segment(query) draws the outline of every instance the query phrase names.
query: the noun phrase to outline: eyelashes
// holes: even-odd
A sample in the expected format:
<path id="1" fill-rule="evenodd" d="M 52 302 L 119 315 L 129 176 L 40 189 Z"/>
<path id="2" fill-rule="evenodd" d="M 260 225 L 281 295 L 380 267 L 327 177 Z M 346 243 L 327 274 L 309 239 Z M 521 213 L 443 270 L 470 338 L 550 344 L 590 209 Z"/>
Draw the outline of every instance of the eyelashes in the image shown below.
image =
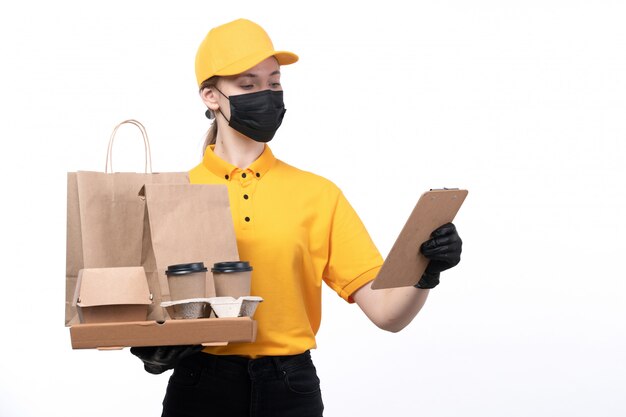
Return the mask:
<path id="1" fill-rule="evenodd" d="M 253 84 L 247 84 L 243 85 L 240 85 L 239 87 L 244 90 L 250 90 L 254 88 L 256 86 Z M 274 82 L 276 83 L 270 83 L 270 88 L 280 88 L 281 86 L 282 85 L 278 82 Z"/>

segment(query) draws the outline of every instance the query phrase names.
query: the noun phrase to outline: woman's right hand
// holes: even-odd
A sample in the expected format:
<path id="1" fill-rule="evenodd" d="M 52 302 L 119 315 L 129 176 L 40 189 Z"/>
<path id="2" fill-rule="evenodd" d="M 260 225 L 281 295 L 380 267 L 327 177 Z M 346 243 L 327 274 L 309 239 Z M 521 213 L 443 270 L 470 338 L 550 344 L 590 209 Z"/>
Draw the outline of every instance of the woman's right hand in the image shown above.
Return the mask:
<path id="1" fill-rule="evenodd" d="M 145 370 L 149 373 L 154 374 L 160 374 L 170 369 L 172 369 L 184 358 L 201 351 L 204 348 L 200 345 L 185 345 L 181 346 L 169 346 L 147 347 L 131 347 L 130 352 L 143 361 Z"/>

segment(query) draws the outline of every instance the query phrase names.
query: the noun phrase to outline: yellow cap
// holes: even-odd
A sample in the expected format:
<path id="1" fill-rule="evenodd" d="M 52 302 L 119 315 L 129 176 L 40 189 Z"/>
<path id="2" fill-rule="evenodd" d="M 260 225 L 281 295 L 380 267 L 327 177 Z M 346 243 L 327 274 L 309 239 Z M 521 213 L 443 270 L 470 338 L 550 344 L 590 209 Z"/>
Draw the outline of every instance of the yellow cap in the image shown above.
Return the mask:
<path id="1" fill-rule="evenodd" d="M 211 29 L 200 45 L 196 57 L 195 68 L 198 85 L 212 76 L 223 76 L 239 74 L 253 67 L 270 56 L 275 56 L 281 66 L 294 63 L 298 60 L 298 56 L 292 52 L 274 50 L 273 44 L 267 33 L 258 24 L 246 19 L 239 19 Z"/>

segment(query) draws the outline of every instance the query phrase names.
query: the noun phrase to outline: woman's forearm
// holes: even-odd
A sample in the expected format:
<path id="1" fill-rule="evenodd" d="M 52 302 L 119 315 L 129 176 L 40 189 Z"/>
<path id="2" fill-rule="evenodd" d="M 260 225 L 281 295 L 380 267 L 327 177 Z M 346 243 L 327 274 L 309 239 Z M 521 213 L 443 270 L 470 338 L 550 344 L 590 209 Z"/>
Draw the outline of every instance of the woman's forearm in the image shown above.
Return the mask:
<path id="1" fill-rule="evenodd" d="M 408 325 L 418 313 L 426 302 L 429 290 L 410 287 L 405 287 L 375 290 L 371 289 L 371 281 L 353 294 L 353 299 L 359 306 L 369 319 L 380 328 L 392 332 L 398 332 Z"/>

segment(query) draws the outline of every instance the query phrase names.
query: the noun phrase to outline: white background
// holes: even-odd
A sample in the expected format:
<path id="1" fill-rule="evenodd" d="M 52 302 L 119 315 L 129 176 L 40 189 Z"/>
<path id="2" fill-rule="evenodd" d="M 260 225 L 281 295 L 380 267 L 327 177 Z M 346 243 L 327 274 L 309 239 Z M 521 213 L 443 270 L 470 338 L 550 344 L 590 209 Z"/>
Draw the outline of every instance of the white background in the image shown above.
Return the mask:
<path id="1" fill-rule="evenodd" d="M 624 272 L 626 120 L 626 4 L 621 1 L 422 1 L 348 2 L 322 0 L 310 2 L 22 1 L 0 11 L 0 127 L 3 188 L 1 226 L 3 321 L 0 352 L 0 416 L 158 416 L 168 376 L 150 376 L 127 350 L 113 352 L 73 351 L 63 320 L 65 245 L 66 171 L 103 170 L 108 137 L 114 125 L 129 117 L 144 122 L 152 142 L 155 171 L 185 171 L 199 163 L 203 135 L 208 126 L 197 92 L 193 64 L 197 45 L 211 27 L 244 16 L 266 27 L 276 47 L 297 52 L 302 60 L 282 70 L 288 114 L 272 145 L 275 155 L 293 165 L 326 176 L 341 187 L 362 218 L 382 253 L 386 254 L 422 191 L 443 186 L 468 188 L 471 192 L 456 220 L 464 245 L 463 262 L 446 274 L 415 321 L 399 334 L 384 333 L 369 322 L 356 306 L 348 305 L 327 288 L 324 293 L 324 316 L 314 357 L 321 378 L 327 416 L 626 416 L 626 288 Z M 121 132 L 116 149 L 116 170 L 143 170 L 143 147 L 130 126 Z"/>

